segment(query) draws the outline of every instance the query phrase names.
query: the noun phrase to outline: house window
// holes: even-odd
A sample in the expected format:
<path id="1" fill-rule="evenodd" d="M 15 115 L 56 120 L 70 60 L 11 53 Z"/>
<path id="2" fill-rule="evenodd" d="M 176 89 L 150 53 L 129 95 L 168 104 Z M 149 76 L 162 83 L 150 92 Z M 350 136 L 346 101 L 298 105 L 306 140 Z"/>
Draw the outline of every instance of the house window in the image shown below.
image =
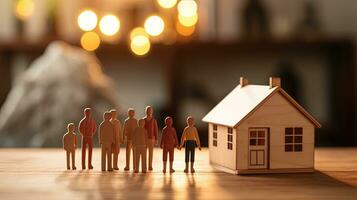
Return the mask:
<path id="1" fill-rule="evenodd" d="M 285 152 L 302 152 L 303 150 L 303 129 L 300 127 L 296 127 L 292 128 L 288 127 L 290 128 L 285 128 Z"/>
<path id="2" fill-rule="evenodd" d="M 228 131 L 227 138 L 227 148 L 230 150 L 234 149 L 233 148 L 233 128 L 228 127 L 227 133 Z"/>
<path id="3" fill-rule="evenodd" d="M 213 141 L 212 139 L 213 143 L 212 142 L 213 146 L 217 147 L 217 125 L 215 124 L 213 124 Z"/>
<path id="4" fill-rule="evenodd" d="M 264 146 L 265 144 L 265 131 L 261 130 L 251 130 L 249 133 L 249 145 L 252 146 Z"/>

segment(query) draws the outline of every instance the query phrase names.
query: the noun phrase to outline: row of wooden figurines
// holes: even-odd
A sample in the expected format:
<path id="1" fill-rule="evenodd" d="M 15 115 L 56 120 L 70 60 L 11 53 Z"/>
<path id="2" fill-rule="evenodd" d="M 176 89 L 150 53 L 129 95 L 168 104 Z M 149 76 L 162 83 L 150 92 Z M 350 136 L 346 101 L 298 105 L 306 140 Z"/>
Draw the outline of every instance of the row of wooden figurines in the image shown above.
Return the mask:
<path id="1" fill-rule="evenodd" d="M 133 168 L 135 173 L 139 173 L 139 163 L 141 159 L 141 169 L 144 174 L 148 170 L 153 170 L 152 162 L 153 160 L 153 152 L 154 146 L 158 144 L 158 128 L 156 119 L 153 116 L 153 110 L 151 106 L 147 106 L 145 111 L 146 115 L 144 118 L 137 120 L 135 117 L 135 110 L 131 108 L 128 111 L 128 116 L 124 123 L 123 129 L 120 122 L 117 118 L 117 114 L 116 110 L 107 111 L 103 115 L 103 122 L 99 125 L 98 132 L 101 149 L 101 165 L 102 171 L 107 171 L 119 170 L 118 165 L 118 158 L 120 150 L 120 144 L 126 143 L 126 165 L 124 169 L 127 172 L 130 168 L 130 161 L 131 151 L 133 154 Z M 174 150 L 176 147 L 180 150 L 185 145 L 185 161 L 186 165 L 184 170 L 185 174 L 189 172 L 194 173 L 195 149 L 197 145 L 201 151 L 199 135 L 195 126 L 194 118 L 190 116 L 187 119 L 187 125 L 183 132 L 179 146 L 175 128 L 173 126 L 173 120 L 170 116 L 165 118 L 165 126 L 162 130 L 162 136 L 160 146 L 163 150 L 163 172 L 166 173 L 167 158 L 169 153 L 169 172 L 173 173 Z M 88 149 L 88 169 L 93 169 L 92 162 L 93 137 L 97 129 L 96 123 L 92 116 L 92 112 L 89 107 L 84 110 L 84 118 L 80 121 L 78 129 L 82 139 L 82 169 L 86 169 L 86 162 L 85 162 L 87 147 Z M 75 125 L 71 122 L 67 127 L 68 131 L 63 137 L 63 147 L 66 151 L 67 165 L 67 169 L 70 170 L 70 159 L 72 162 L 72 169 L 76 170 L 75 161 L 75 151 L 77 147 L 77 138 L 75 132 Z M 148 151 L 148 168 L 146 161 Z M 189 169 L 189 161 L 191 165 Z"/>

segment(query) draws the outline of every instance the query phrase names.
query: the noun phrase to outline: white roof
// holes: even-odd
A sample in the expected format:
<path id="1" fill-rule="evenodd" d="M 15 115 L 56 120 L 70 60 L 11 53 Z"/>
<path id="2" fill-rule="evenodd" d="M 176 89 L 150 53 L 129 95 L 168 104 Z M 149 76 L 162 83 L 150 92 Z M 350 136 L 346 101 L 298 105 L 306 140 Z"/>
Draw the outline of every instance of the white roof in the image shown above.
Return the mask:
<path id="1" fill-rule="evenodd" d="M 293 99 L 280 87 L 275 87 L 271 88 L 265 85 L 247 85 L 243 87 L 239 85 L 232 91 L 218 104 L 202 119 L 205 122 L 214 123 L 231 127 L 238 125 L 242 120 L 272 94 L 279 91 L 285 98 L 289 101 L 306 117 L 311 120 L 313 124 L 317 127 L 321 127 L 321 125 L 310 115 Z"/>

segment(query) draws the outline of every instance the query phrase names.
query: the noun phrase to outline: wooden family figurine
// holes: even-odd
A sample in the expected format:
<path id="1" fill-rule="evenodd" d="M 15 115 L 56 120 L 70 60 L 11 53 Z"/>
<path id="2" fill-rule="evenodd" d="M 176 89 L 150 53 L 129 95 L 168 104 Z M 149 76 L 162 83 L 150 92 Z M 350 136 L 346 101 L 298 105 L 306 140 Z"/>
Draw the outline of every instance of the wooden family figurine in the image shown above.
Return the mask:
<path id="1" fill-rule="evenodd" d="M 118 158 L 120 151 L 120 145 L 122 142 L 121 128 L 121 124 L 119 120 L 117 118 L 117 111 L 113 109 L 113 110 L 110 111 L 111 117 L 110 121 L 114 126 L 115 135 L 115 139 L 112 150 L 113 158 L 113 169 L 115 170 L 119 170 L 118 165 Z"/>
<path id="2" fill-rule="evenodd" d="M 120 121 L 117 118 L 117 110 L 106 111 L 103 115 L 103 120 L 98 129 L 99 143 L 101 147 L 101 171 L 108 171 L 119 170 L 118 165 L 118 159 L 123 135 L 126 145 L 126 165 L 124 170 L 130 170 L 130 163 L 131 151 L 133 155 L 133 168 L 135 173 L 139 173 L 140 163 L 141 161 L 141 170 L 144 174 L 147 170 L 153 170 L 152 161 L 153 163 L 153 151 L 158 139 L 158 127 L 156 119 L 153 116 L 153 110 L 151 106 L 146 106 L 146 116 L 138 121 L 135 117 L 135 110 L 132 108 L 128 109 L 128 116 L 124 124 L 122 132 Z M 185 144 L 185 160 L 186 166 L 184 171 L 187 173 L 189 169 L 189 162 L 191 162 L 190 172 L 194 172 L 195 149 L 197 145 L 201 151 L 200 141 L 193 117 L 189 116 L 187 119 L 187 125 L 183 132 L 180 145 L 179 145 L 175 128 L 173 126 L 173 120 L 170 116 L 165 118 L 165 126 L 162 131 L 162 137 L 160 146 L 163 150 L 163 172 L 166 174 L 168 154 L 169 156 L 169 172 L 172 173 L 176 171 L 173 169 L 174 153 L 175 147 L 182 148 Z M 84 117 L 79 124 L 79 131 L 82 137 L 82 169 L 86 169 L 85 160 L 87 146 L 88 148 L 88 169 L 93 169 L 92 162 L 93 137 L 98 126 L 92 116 L 92 112 L 91 108 L 84 108 Z M 77 140 L 75 132 L 75 125 L 71 122 L 67 127 L 68 132 L 63 137 L 63 147 L 66 151 L 67 161 L 67 169 L 70 169 L 70 158 L 72 158 L 72 169 L 75 170 L 75 152 L 77 145 Z M 147 166 L 147 155 L 149 161 Z"/>
<path id="3" fill-rule="evenodd" d="M 138 122 L 138 126 L 135 130 L 133 135 L 132 136 L 132 143 L 134 150 L 135 157 L 134 172 L 137 173 L 139 172 L 139 163 L 141 157 L 141 168 L 143 173 L 146 173 L 147 167 L 146 162 L 146 158 L 148 143 L 149 139 L 148 138 L 148 133 L 146 129 L 145 128 L 145 121 L 144 119 L 140 119 Z"/>
<path id="4" fill-rule="evenodd" d="M 93 137 L 96 131 L 97 126 L 95 121 L 92 117 L 92 111 L 89 107 L 84 110 L 84 118 L 80 121 L 79 126 L 79 131 L 82 137 L 82 169 L 86 169 L 85 162 L 86 148 L 88 145 L 88 169 L 93 169 L 92 162 L 92 157 L 93 141 Z"/>
<path id="5" fill-rule="evenodd" d="M 133 154 L 133 168 L 135 168 L 134 165 L 135 161 L 134 150 L 132 146 L 132 138 L 135 130 L 138 126 L 138 122 L 136 118 L 134 117 L 135 115 L 135 111 L 133 108 L 129 108 L 131 109 L 128 109 L 128 117 L 125 121 L 124 124 L 123 133 L 124 137 L 124 141 L 126 144 L 126 165 L 124 169 L 126 171 L 128 171 L 130 168 L 130 164 L 131 150 Z"/>
<path id="6" fill-rule="evenodd" d="M 188 173 L 189 160 L 191 162 L 191 166 L 190 168 L 191 174 L 195 172 L 194 168 L 195 152 L 196 145 L 198 146 L 199 150 L 201 150 L 200 141 L 197 129 L 196 130 L 194 118 L 190 115 L 187 119 L 187 125 L 184 130 L 181 139 L 181 144 L 179 148 L 180 150 L 185 144 L 185 168 L 183 172 Z"/>
<path id="7" fill-rule="evenodd" d="M 77 139 L 76 135 L 74 131 L 75 130 L 75 126 L 73 123 L 69 123 L 67 127 L 68 132 L 63 136 L 63 147 L 66 151 L 67 169 L 70 170 L 70 156 L 72 159 L 72 170 L 76 170 L 75 161 L 75 151 L 77 147 Z"/>
<path id="8" fill-rule="evenodd" d="M 104 121 L 100 124 L 99 129 L 99 142 L 101 146 L 101 152 L 102 150 L 101 157 L 101 163 L 102 171 L 107 171 L 105 170 L 111 171 L 113 170 L 112 165 L 112 149 L 115 143 L 115 126 L 110 122 L 112 114 L 109 112 L 105 112 L 103 115 Z M 106 166 L 106 160 L 107 162 L 107 169 Z"/>
<path id="9" fill-rule="evenodd" d="M 162 137 L 161 141 L 160 146 L 163 150 L 163 173 L 166 173 L 167 155 L 168 153 L 169 155 L 170 169 L 170 173 L 172 173 L 176 171 L 173 169 L 174 153 L 174 148 L 178 146 L 178 141 L 175 128 L 173 126 L 173 121 L 171 117 L 166 117 L 165 122 L 165 126 L 162 131 Z"/>
<path id="10" fill-rule="evenodd" d="M 153 150 L 156 143 L 157 145 L 158 136 L 157 138 L 158 132 L 158 127 L 156 119 L 153 116 L 153 110 L 151 106 L 147 106 L 145 112 L 146 112 L 146 116 L 143 118 L 145 121 L 145 129 L 147 130 L 148 138 L 148 149 L 149 165 L 148 169 L 151 170 L 153 170 L 152 164 L 153 158 Z"/>

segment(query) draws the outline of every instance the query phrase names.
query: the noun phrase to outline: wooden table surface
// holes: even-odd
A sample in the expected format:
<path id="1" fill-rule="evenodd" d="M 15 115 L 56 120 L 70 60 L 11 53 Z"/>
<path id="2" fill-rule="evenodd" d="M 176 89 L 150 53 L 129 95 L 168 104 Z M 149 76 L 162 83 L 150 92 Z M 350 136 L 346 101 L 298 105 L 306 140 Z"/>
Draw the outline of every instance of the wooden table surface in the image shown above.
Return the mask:
<path id="1" fill-rule="evenodd" d="M 119 171 L 102 173 L 99 169 L 100 152 L 98 148 L 93 151 L 93 159 L 94 170 L 90 171 L 84 170 L 69 171 L 65 170 L 65 153 L 60 149 L 0 149 L 0 199 L 14 199 L 18 200 L 29 199 L 159 199 L 270 199 L 278 200 L 307 199 L 351 199 L 357 200 L 357 148 L 318 148 L 316 152 L 315 168 L 318 170 L 314 173 L 294 174 L 244 175 L 233 175 L 214 170 L 208 163 L 208 150 L 197 151 L 196 173 L 192 175 L 183 173 L 184 163 L 184 151 L 176 151 L 174 165 L 176 172 L 171 175 L 162 173 L 161 150 L 155 149 L 154 166 L 154 171 L 146 174 L 135 174 L 123 171 L 125 149 L 121 149 Z M 80 151 L 77 150 L 76 165 L 80 169 Z"/>

